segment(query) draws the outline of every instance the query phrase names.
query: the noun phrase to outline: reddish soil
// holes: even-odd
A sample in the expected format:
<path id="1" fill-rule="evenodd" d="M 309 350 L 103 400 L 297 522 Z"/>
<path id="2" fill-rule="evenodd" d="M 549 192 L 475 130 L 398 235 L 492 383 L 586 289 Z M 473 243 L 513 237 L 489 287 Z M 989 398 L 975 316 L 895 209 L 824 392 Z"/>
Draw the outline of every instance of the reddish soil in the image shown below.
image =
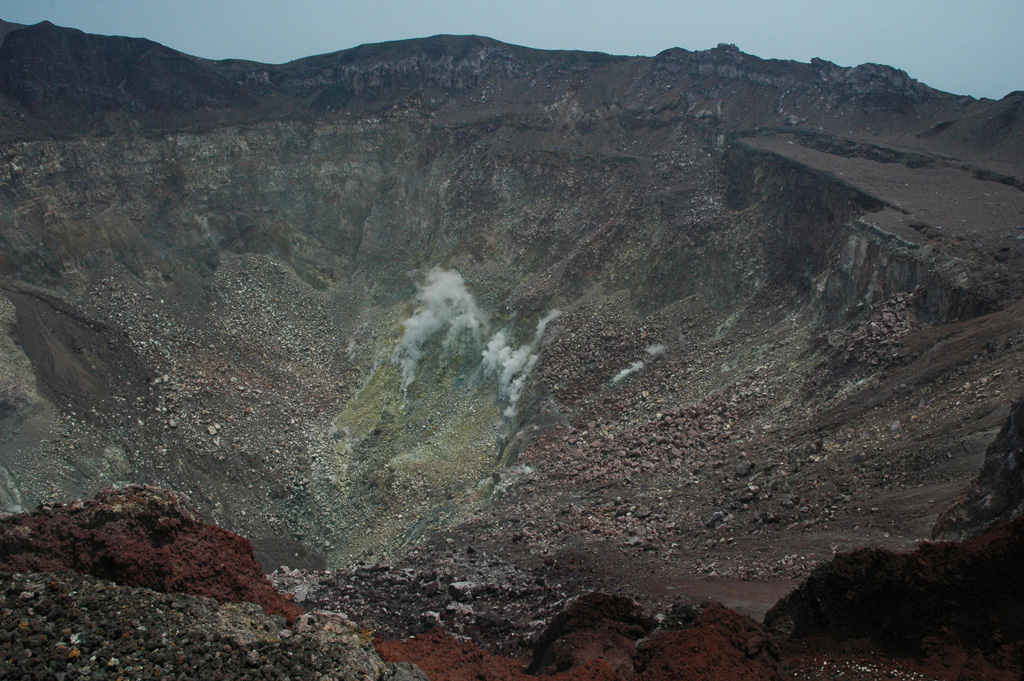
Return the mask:
<path id="1" fill-rule="evenodd" d="M 634 662 L 636 678 L 646 681 L 727 681 L 735 679 L 766 681 L 781 679 L 779 668 L 780 655 L 775 643 L 758 623 L 717 603 L 704 610 L 692 627 L 679 631 L 659 631 L 642 643 Z"/>
<path id="2" fill-rule="evenodd" d="M 155 488 L 135 486 L 117 490 L 104 490 L 95 499 L 64 505 L 44 506 L 33 512 L 9 516 L 0 521 L 0 573 L 75 571 L 130 586 L 145 587 L 164 592 L 186 592 L 228 602 L 249 601 L 261 605 L 268 614 L 282 615 L 292 624 L 302 610 L 284 598 L 265 577 L 248 539 L 205 522 L 181 495 Z"/>

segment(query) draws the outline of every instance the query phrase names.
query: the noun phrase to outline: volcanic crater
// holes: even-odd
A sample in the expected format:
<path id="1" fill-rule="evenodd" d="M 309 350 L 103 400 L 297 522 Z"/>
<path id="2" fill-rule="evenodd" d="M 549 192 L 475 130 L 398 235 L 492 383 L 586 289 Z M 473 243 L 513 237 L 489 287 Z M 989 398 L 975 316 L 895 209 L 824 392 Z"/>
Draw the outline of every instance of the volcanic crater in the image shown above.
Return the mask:
<path id="1" fill-rule="evenodd" d="M 763 60 L 725 44 L 700 53 L 674 48 L 649 58 L 534 50 L 475 36 L 445 36 L 360 47 L 278 65 L 199 59 L 148 41 L 0 22 L 0 571 L 3 577 L 3 675 L 22 668 L 30 678 L 102 678 L 103 667 L 144 678 L 176 672 L 190 678 L 638 678 L 1017 678 L 1024 669 L 1020 591 L 1024 354 L 1024 92 L 981 101 L 935 90 L 888 66 Z M 130 602 L 146 603 L 145 621 L 123 619 Z"/>

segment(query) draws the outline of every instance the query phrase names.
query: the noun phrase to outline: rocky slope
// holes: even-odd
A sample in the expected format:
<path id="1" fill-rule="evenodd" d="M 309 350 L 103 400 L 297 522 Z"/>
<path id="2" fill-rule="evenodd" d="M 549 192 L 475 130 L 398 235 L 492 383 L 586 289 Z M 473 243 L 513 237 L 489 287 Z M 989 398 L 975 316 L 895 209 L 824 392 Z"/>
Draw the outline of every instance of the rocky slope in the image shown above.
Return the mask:
<path id="1" fill-rule="evenodd" d="M 106 490 L 90 501 L 41 507 L 37 512 L 5 517 L 0 522 L 0 574 L 73 571 L 131 586 L 144 587 L 164 592 L 184 592 L 228 602 L 248 601 L 261 605 L 268 615 L 279 615 L 292 624 L 302 611 L 282 597 L 265 577 L 247 539 L 206 523 L 188 501 L 174 494 L 153 488 L 132 487 L 121 490 Z"/>
<path id="2" fill-rule="evenodd" d="M 956 538 L 975 533 L 996 519 L 1010 519 L 1020 517 L 1024 511 L 1024 471 L 1021 466 L 1022 452 L 1024 445 L 1024 401 L 1018 401 L 1011 409 L 1009 416 L 996 438 L 989 446 L 982 469 L 974 483 L 958 497 L 950 507 L 943 511 L 936 523 L 932 535 L 938 538 Z"/>
<path id="3" fill-rule="evenodd" d="M 0 503 L 9 511 L 90 495 L 107 486 L 146 483 L 183 491 L 215 522 L 251 538 L 264 568 L 287 565 L 315 598 L 325 565 L 371 589 L 399 586 L 408 610 L 383 614 L 383 626 L 420 625 L 425 611 L 501 650 L 510 629 L 494 616 L 522 588 L 550 596 L 541 612 L 553 616 L 559 600 L 597 589 L 628 592 L 657 612 L 681 594 L 717 597 L 754 615 L 835 551 L 867 545 L 904 550 L 930 534 L 936 516 L 975 476 L 1022 385 L 1021 265 L 1024 254 L 1020 92 L 993 103 L 938 92 L 887 66 L 765 61 L 725 45 L 702 53 L 673 49 L 650 58 L 529 50 L 482 38 L 449 36 L 363 47 L 278 65 L 200 60 L 147 41 L 91 35 L 45 24 L 0 29 Z M 512 586 L 478 594 L 480 610 L 453 607 L 447 583 L 484 581 L 501 572 Z M 339 596 L 369 616 L 384 608 L 354 591 Z M 505 618 L 534 631 L 525 610 Z M 410 584 L 439 587 L 405 597 Z"/>
<path id="4" fill-rule="evenodd" d="M 304 614 L 292 631 L 251 603 L 226 604 L 193 595 L 159 593 L 74 574 L 17 574 L 4 578 L 0 594 L 4 617 L 0 640 L 5 655 L 0 660 L 0 676 L 13 679 L 114 679 L 118 678 L 263 679 L 282 678 L 341 681 L 359 680 L 418 681 L 426 677 L 410 664 L 385 664 L 373 649 L 368 636 L 339 614 Z"/>

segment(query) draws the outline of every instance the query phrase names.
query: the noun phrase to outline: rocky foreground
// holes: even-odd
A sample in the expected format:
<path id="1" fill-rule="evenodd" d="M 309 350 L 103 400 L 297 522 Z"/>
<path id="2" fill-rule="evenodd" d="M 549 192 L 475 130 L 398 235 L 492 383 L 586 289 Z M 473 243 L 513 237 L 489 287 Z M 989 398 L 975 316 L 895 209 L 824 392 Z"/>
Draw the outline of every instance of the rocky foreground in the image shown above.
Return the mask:
<path id="1" fill-rule="evenodd" d="M 0 518 L 0 679 L 136 679 L 141 678 L 208 679 L 478 679 L 645 680 L 690 679 L 1019 679 L 1024 667 L 1024 605 L 1017 575 L 1024 556 L 1024 519 L 997 522 L 986 534 L 962 542 L 925 544 L 909 555 L 868 549 L 844 554 L 816 569 L 802 585 L 772 609 L 764 625 L 719 604 L 679 602 L 657 615 L 627 596 L 598 593 L 563 593 L 553 603 L 550 589 L 522 589 L 523 585 L 444 583 L 456 611 L 472 612 L 475 597 L 520 587 L 505 635 L 523 640 L 516 656 L 492 652 L 496 647 L 454 635 L 438 613 L 414 612 L 416 601 L 399 597 L 402 591 L 424 590 L 420 584 L 394 582 L 391 593 L 369 590 L 382 614 L 394 609 L 416 635 L 374 638 L 375 622 L 356 623 L 340 612 L 303 613 L 291 600 L 308 600 L 308 586 L 283 597 L 260 572 L 248 541 L 205 522 L 182 497 L 152 487 L 105 491 L 97 499 Z M 347 591 L 343 576 L 320 573 L 320 599 Z M 548 615 L 533 636 L 513 612 L 531 608 Z M 401 577 L 387 564 L 363 572 Z M 277 580 L 297 582 L 313 576 L 291 571 Z"/>
<path id="2" fill-rule="evenodd" d="M 12 516 L 3 523 L 0 538 L 4 558 L 0 572 L 77 572 L 131 586 L 147 587 L 164 593 L 185 593 L 213 598 L 223 602 L 247 602 L 259 604 L 268 615 L 282 616 L 291 625 L 302 611 L 281 596 L 264 576 L 247 539 L 206 522 L 186 497 L 149 487 L 132 487 L 119 490 L 106 490 L 90 501 L 41 507 L 36 513 Z"/>
<path id="3" fill-rule="evenodd" d="M 340 614 L 304 614 L 290 630 L 281 617 L 269 616 L 253 603 L 223 603 L 196 595 L 160 593 L 151 589 L 120 586 L 108 581 L 71 573 L 49 574 L 18 574 L 5 578 L 0 596 L 2 616 L 0 679 L 198 679 L 219 681 L 223 679 L 361 679 L 423 679 L 422 674 L 409 665 L 385 664 L 373 650 L 369 632 L 361 631 Z"/>

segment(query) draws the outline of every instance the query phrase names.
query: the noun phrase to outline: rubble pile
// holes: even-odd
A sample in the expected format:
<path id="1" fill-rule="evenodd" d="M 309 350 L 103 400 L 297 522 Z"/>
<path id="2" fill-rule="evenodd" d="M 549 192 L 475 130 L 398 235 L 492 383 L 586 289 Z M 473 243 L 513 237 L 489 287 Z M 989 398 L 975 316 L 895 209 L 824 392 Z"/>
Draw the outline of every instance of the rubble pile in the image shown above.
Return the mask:
<path id="1" fill-rule="evenodd" d="M 915 328 L 915 317 L 913 313 L 913 305 L 919 295 L 912 292 L 896 294 L 876 307 L 867 321 L 845 338 L 840 347 L 837 356 L 841 363 L 860 367 L 860 372 L 867 368 L 873 369 L 894 363 L 902 357 L 900 340 Z"/>
<path id="2" fill-rule="evenodd" d="M 595 421 L 568 428 L 563 434 L 557 432 L 526 452 L 521 459 L 528 464 L 543 465 L 549 475 L 568 476 L 585 483 L 621 480 L 634 475 L 670 472 L 679 474 L 694 467 L 701 467 L 709 451 L 719 449 L 742 436 L 742 430 L 733 425 L 755 415 L 758 409 L 757 394 L 749 390 L 746 382 L 741 382 L 691 407 L 657 415 L 654 420 L 621 432 L 615 432 Z"/>

